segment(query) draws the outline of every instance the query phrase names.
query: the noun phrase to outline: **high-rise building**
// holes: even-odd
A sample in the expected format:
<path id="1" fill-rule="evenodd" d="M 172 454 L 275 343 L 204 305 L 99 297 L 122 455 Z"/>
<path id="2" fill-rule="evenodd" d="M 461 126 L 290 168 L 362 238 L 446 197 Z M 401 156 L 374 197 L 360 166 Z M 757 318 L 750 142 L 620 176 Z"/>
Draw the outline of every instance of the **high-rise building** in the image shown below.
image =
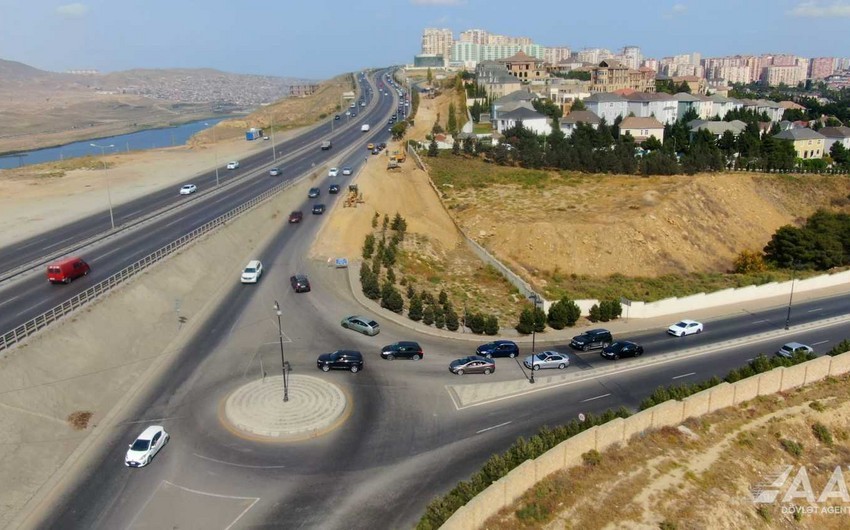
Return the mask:
<path id="1" fill-rule="evenodd" d="M 438 55 L 444 57 L 445 64 L 448 64 L 453 43 L 453 34 L 451 29 L 426 28 L 423 32 L 422 39 L 421 54 L 426 55 Z"/>
<path id="2" fill-rule="evenodd" d="M 478 29 L 470 29 L 460 33 L 458 41 L 461 42 L 477 44 L 489 44 L 489 34 L 486 30 Z"/>
<path id="3" fill-rule="evenodd" d="M 578 61 L 586 63 L 590 63 L 596 65 L 603 60 L 614 57 L 613 53 L 609 50 L 600 48 L 586 48 L 576 53 Z"/>
<path id="4" fill-rule="evenodd" d="M 836 69 L 837 59 L 832 57 L 820 57 L 811 59 L 810 63 L 809 78 L 818 80 L 823 79 L 835 72 Z"/>
<path id="5" fill-rule="evenodd" d="M 571 58 L 571 50 L 567 47 L 545 47 L 543 50 L 543 61 L 551 65 L 556 65 Z"/>
<path id="6" fill-rule="evenodd" d="M 764 82 L 769 86 L 776 86 L 780 84 L 784 84 L 791 87 L 795 87 L 800 83 L 805 81 L 807 74 L 807 64 L 801 64 L 797 65 L 774 65 L 766 67 Z"/>
<path id="7" fill-rule="evenodd" d="M 629 46 L 625 46 L 622 51 L 622 63 L 633 69 L 638 69 L 641 65 L 643 57 L 640 47 L 631 45 Z"/>

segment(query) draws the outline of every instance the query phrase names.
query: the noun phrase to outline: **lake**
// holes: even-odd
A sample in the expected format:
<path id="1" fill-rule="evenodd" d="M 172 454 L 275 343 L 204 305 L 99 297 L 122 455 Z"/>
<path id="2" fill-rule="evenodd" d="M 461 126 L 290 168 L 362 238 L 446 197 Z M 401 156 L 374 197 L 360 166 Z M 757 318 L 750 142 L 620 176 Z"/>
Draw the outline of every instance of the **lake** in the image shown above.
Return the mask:
<path id="1" fill-rule="evenodd" d="M 0 156 L 0 169 L 5 169 L 90 155 L 101 155 L 101 147 L 91 147 L 92 143 L 105 147 L 104 152 L 109 153 L 134 151 L 183 145 L 195 134 L 214 125 L 226 117 L 219 117 L 211 119 L 203 120 L 188 123 L 178 126 L 145 130 L 132 133 L 72 143 L 60 146 Z"/>

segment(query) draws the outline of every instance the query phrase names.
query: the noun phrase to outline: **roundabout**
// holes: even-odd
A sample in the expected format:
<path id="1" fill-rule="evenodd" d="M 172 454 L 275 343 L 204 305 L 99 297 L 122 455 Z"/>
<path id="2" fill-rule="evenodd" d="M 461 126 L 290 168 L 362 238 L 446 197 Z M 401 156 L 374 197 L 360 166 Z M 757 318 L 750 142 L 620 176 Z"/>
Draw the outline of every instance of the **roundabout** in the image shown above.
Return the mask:
<path id="1" fill-rule="evenodd" d="M 304 375 L 289 375 L 287 379 L 289 390 L 288 401 L 283 401 L 284 391 L 282 376 L 270 377 L 248 383 L 237 388 L 225 398 L 220 419 L 230 431 L 239 436 L 273 442 L 299 441 L 318 437 L 340 426 L 350 414 L 351 406 L 344 391 L 337 385 L 316 377 Z"/>

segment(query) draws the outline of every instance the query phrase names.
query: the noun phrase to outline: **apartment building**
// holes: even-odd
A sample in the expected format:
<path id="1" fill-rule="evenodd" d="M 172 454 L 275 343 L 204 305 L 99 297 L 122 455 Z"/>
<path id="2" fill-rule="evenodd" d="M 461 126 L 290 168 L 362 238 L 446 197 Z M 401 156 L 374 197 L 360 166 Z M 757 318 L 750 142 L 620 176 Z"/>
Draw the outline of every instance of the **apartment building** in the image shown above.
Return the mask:
<path id="1" fill-rule="evenodd" d="M 791 87 L 795 87 L 806 80 L 807 74 L 807 65 L 801 64 L 799 65 L 776 65 L 766 67 L 764 78 L 765 83 L 769 86 L 776 86 L 783 84 Z"/>
<path id="2" fill-rule="evenodd" d="M 451 51 L 453 44 L 453 34 L 451 29 L 426 28 L 423 32 L 421 44 L 421 55 L 438 55 L 444 57 L 444 63 L 447 64 L 451 56 Z"/>
<path id="3" fill-rule="evenodd" d="M 820 57 L 811 59 L 809 70 L 809 78 L 817 80 L 822 80 L 831 75 L 835 72 L 835 66 L 837 62 L 836 58 L 832 57 Z"/>

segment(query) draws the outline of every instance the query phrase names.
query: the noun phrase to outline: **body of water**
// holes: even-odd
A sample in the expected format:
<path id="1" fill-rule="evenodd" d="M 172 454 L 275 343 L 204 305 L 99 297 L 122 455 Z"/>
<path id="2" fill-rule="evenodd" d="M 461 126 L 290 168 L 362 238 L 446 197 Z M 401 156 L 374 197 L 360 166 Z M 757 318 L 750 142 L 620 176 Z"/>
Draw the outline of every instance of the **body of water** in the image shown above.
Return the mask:
<path id="1" fill-rule="evenodd" d="M 77 142 L 60 146 L 0 156 L 0 169 L 15 168 L 21 166 L 61 160 L 89 155 L 99 155 L 103 152 L 107 153 L 124 152 L 176 146 L 185 144 L 191 136 L 221 121 L 224 117 L 212 118 L 184 124 L 179 126 L 145 130 L 127 134 Z M 92 147 L 91 143 L 105 148 Z"/>

